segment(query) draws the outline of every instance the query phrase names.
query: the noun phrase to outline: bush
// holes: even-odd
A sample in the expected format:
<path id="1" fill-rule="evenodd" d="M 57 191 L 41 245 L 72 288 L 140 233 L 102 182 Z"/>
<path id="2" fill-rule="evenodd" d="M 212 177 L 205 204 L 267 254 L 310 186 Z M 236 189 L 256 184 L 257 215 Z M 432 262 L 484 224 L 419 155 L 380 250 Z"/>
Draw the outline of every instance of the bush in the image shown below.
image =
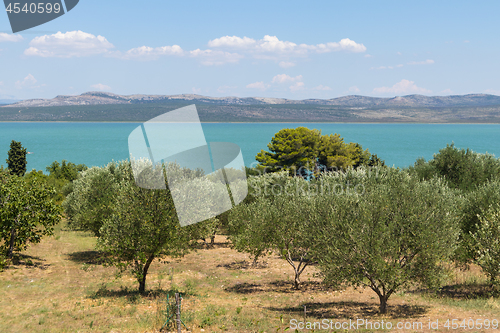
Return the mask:
<path id="1" fill-rule="evenodd" d="M 322 135 L 320 130 L 303 127 L 292 129 L 287 128 L 281 130 L 275 134 L 268 145 L 269 152 L 262 150 L 256 155 L 256 159 L 259 163 L 257 169 L 273 172 L 284 170 L 288 170 L 292 176 L 298 175 L 303 177 L 309 179 L 312 174 L 316 175 L 324 171 L 345 170 L 352 167 L 356 168 L 360 166 L 383 166 L 385 163 L 378 156 L 370 154 L 367 148 L 365 151 L 359 143 L 346 143 L 338 134 Z"/>
<path id="2" fill-rule="evenodd" d="M 84 171 L 88 169 L 86 165 L 82 164 L 75 165 L 74 163 L 68 162 L 66 160 L 62 160 L 61 165 L 58 161 L 54 161 L 51 165 L 46 168 L 46 171 L 49 172 L 49 175 L 57 179 L 62 179 L 66 180 L 70 182 L 76 180 L 78 177 L 78 173 Z"/>
<path id="3" fill-rule="evenodd" d="M 481 216 L 484 216 L 491 206 L 495 206 L 500 204 L 500 181 L 496 180 L 488 181 L 480 187 L 473 191 L 466 193 L 464 201 L 459 206 L 461 213 L 460 223 L 461 231 L 459 246 L 455 255 L 455 258 L 459 264 L 465 265 L 470 263 L 477 258 L 478 252 L 477 243 L 473 236 L 477 230 L 481 228 L 482 224 Z"/>
<path id="4" fill-rule="evenodd" d="M 108 168 L 97 172 L 95 176 L 89 177 L 85 174 L 82 178 L 98 179 L 102 176 L 103 183 L 108 185 L 107 189 L 109 202 L 105 204 L 108 210 L 101 210 L 93 197 L 88 204 L 90 196 L 84 197 L 83 206 L 87 205 L 91 208 L 96 208 L 96 219 L 100 220 L 101 227 L 98 231 L 99 236 L 97 248 L 102 251 L 108 253 L 108 263 L 116 266 L 120 271 L 129 270 L 133 273 L 139 284 L 139 292 L 145 293 L 146 279 L 149 268 L 154 259 L 165 255 L 172 256 L 182 256 L 190 251 L 198 239 L 208 237 L 215 219 L 210 219 L 204 222 L 181 227 L 175 205 L 169 188 L 163 189 L 145 189 L 136 185 L 135 181 L 126 176 L 118 182 L 120 172 L 129 173 L 128 163 L 123 163 L 123 170 L 119 172 L 119 168 Z M 191 170 L 177 169 L 178 173 L 183 173 L 184 177 L 189 178 L 193 175 Z M 154 176 L 158 175 L 158 169 L 154 169 Z M 147 174 L 145 178 L 150 178 Z"/>
<path id="5" fill-rule="evenodd" d="M 52 199 L 53 194 L 55 193 L 54 189 L 35 179 L 26 179 L 15 175 L 0 178 L 0 249 L 10 260 L 14 251 L 18 251 L 26 249 L 29 243 L 38 243 L 44 235 L 51 235 L 53 231 L 53 226 L 59 222 L 61 218 L 61 211 L 60 206 L 56 205 Z"/>
<path id="6" fill-rule="evenodd" d="M 257 177 L 249 179 L 253 190 L 252 194 L 253 198 L 250 203 L 240 205 L 233 209 L 229 215 L 230 238 L 234 248 L 240 251 L 249 253 L 254 256 L 254 262 L 260 256 L 267 252 L 274 251 L 291 265 L 294 271 L 294 289 L 300 289 L 300 275 L 311 261 L 309 244 L 307 235 L 309 231 L 306 221 L 310 215 L 309 210 L 312 205 L 312 199 L 308 190 L 309 183 L 300 177 L 290 178 L 285 171 L 268 176 Z"/>
<path id="7" fill-rule="evenodd" d="M 417 160 L 413 167 L 409 169 L 423 179 L 429 180 L 433 177 L 444 177 L 451 188 L 455 188 L 464 191 L 472 191 L 489 181 L 494 179 L 500 177 L 500 161 L 492 155 L 476 153 L 469 149 L 458 149 L 452 144 L 440 150 L 428 163 L 421 159 Z"/>
<path id="8" fill-rule="evenodd" d="M 353 191 L 342 195 L 317 195 L 314 210 L 317 214 L 309 222 L 313 256 L 318 259 L 322 277 L 327 284 L 361 286 L 369 287 L 378 295 L 380 302 L 380 313 L 386 312 L 388 299 L 395 292 L 416 283 L 420 283 L 430 287 L 438 287 L 444 269 L 441 264 L 453 253 L 459 233 L 458 216 L 456 209 L 456 195 L 443 181 L 435 179 L 422 182 L 403 171 L 395 169 L 381 168 L 378 173 L 367 173 L 364 180 L 366 192 L 362 193 Z"/>
<path id="9" fill-rule="evenodd" d="M 131 171 L 130 162 L 124 161 L 122 162 L 112 162 L 104 167 L 93 167 L 82 172 L 78 178 L 73 181 L 72 185 L 68 185 L 63 189 L 69 193 L 63 203 L 63 207 L 68 218 L 69 225 L 72 229 L 79 230 L 89 231 L 98 237 L 104 220 L 108 218 L 113 214 L 120 182 L 124 181 L 131 182 L 133 178 Z"/>
<path id="10" fill-rule="evenodd" d="M 478 216 L 481 223 L 478 227 L 476 233 L 470 235 L 476 241 L 477 253 L 477 257 L 476 262 L 482 269 L 489 278 L 492 283 L 494 282 L 500 274 L 500 206 L 491 206 L 483 216 Z"/>

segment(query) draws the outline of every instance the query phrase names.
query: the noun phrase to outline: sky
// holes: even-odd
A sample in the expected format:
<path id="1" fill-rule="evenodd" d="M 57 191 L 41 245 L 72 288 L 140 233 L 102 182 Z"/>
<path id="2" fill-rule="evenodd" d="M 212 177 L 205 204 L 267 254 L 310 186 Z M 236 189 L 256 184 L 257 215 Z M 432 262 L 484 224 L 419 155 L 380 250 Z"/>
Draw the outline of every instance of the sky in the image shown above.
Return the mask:
<path id="1" fill-rule="evenodd" d="M 319 98 L 326 99 L 349 95 L 389 97 L 413 94 L 432 95 L 457 95 L 473 93 L 486 93 L 500 95 L 500 65 L 499 20 L 500 2 L 496 1 L 264 1 L 189 1 L 151 0 L 147 1 L 111 0 L 81 0 L 73 10 L 50 22 L 12 35 L 6 11 L 0 14 L 0 99 L 52 98 L 58 95 L 76 95 L 90 91 L 102 91 L 120 94 L 198 94 L 207 96 L 272 97 L 295 99 Z"/>

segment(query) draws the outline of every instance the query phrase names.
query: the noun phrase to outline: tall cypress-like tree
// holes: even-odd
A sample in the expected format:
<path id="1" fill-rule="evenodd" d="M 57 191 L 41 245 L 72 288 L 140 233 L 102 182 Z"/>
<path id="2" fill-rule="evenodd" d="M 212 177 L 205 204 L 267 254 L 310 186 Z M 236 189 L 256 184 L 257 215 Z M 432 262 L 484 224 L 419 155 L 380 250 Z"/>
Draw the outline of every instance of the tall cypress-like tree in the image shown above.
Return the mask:
<path id="1" fill-rule="evenodd" d="M 23 148 L 21 142 L 19 142 L 12 140 L 8 154 L 8 159 L 6 160 L 10 173 L 14 175 L 23 176 L 26 172 L 26 167 L 27 163 L 26 156 L 27 152 L 26 148 Z"/>

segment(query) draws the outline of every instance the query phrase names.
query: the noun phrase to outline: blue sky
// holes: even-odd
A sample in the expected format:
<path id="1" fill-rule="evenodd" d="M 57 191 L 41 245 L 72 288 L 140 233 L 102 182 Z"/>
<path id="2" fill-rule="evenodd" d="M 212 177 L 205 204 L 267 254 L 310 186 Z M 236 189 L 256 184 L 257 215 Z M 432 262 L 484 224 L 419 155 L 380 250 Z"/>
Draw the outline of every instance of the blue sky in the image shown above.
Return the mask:
<path id="1" fill-rule="evenodd" d="M 89 91 L 101 90 L 121 94 L 171 94 L 194 93 L 211 96 L 254 96 L 298 99 L 313 98 L 330 98 L 353 94 L 385 97 L 411 94 L 438 95 L 488 93 L 500 95 L 499 24 L 500 1 L 467 2 L 463 1 L 289 1 L 176 1 L 80 0 L 79 4 L 70 12 L 52 22 L 12 35 L 6 12 L 0 14 L 0 99 L 52 98 L 58 95 L 74 95 Z"/>

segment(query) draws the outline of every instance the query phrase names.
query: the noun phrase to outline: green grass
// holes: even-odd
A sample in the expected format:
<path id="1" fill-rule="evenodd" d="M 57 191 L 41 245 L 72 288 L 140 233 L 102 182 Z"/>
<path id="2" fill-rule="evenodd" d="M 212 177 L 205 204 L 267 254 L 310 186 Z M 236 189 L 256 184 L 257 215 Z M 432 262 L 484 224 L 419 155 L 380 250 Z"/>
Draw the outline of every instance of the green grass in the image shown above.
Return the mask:
<path id="1" fill-rule="evenodd" d="M 219 245 L 214 248 L 201 249 L 179 260 L 166 258 L 166 262 L 154 261 L 148 275 L 146 296 L 137 292 L 138 285 L 132 276 L 125 274 L 117 278 L 115 268 L 101 266 L 102 256 L 94 250 L 95 238 L 90 234 L 69 230 L 62 224 L 56 227 L 55 234 L 18 255 L 18 263 L 9 265 L 0 275 L 0 332 L 158 332 L 167 319 L 167 299 L 172 300 L 175 292 L 183 293 L 182 319 L 192 332 L 251 332 L 284 332 L 292 318 L 303 320 L 305 305 L 307 309 L 307 320 L 314 321 L 324 317 L 339 320 L 348 318 L 399 321 L 457 318 L 499 318 L 500 308 L 498 294 L 489 288 L 483 275 L 477 270 L 457 273 L 439 293 L 416 290 L 398 293 L 389 299 L 389 314 L 379 316 L 377 299 L 372 291 L 348 289 L 342 291 L 324 288 L 314 276 L 315 266 L 308 267 L 304 273 L 302 291 L 294 291 L 290 279 L 292 272 L 288 264 L 273 255 L 264 258 L 266 263 L 256 268 L 249 265 L 250 259 L 247 255 L 235 252 L 223 243 L 224 237 L 217 238 Z"/>

